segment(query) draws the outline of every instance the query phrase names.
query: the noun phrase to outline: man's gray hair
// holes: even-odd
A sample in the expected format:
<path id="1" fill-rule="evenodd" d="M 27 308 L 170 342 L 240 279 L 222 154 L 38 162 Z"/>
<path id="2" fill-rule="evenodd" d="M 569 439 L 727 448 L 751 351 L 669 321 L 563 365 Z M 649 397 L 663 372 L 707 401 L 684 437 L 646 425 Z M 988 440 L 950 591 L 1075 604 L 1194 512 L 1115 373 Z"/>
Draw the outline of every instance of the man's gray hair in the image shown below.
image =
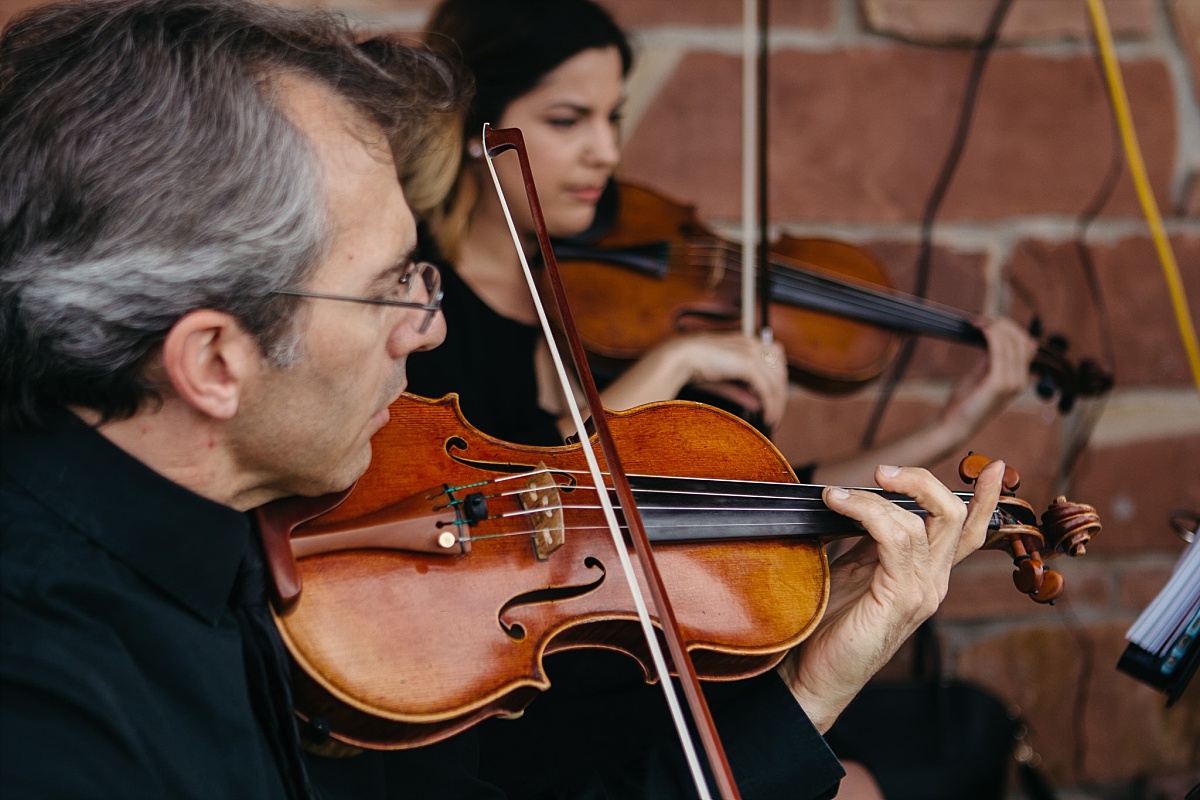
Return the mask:
<path id="1" fill-rule="evenodd" d="M 403 151 L 405 141 L 433 148 L 444 117 L 460 111 L 464 92 L 459 75 L 431 53 L 379 39 L 359 44 L 343 22 L 326 14 L 285 10 L 242 0 L 91 0 L 81 3 L 43 7 L 13 21 L 0 37 L 0 341 L 0 427 L 7 430 L 39 424 L 50 409 L 75 404 L 98 410 L 105 419 L 129 416 L 157 392 L 143 369 L 173 324 L 190 310 L 210 308 L 230 313 L 257 339 L 270 359 L 284 366 L 295 356 L 294 299 L 270 294 L 274 289 L 301 286 L 324 252 L 328 231 L 320 168 L 314 148 L 279 107 L 277 78 L 290 74 L 316 81 L 346 100 L 393 143 L 401 176 L 412 169 Z M 411 153 L 414 164 L 428 154 Z"/>

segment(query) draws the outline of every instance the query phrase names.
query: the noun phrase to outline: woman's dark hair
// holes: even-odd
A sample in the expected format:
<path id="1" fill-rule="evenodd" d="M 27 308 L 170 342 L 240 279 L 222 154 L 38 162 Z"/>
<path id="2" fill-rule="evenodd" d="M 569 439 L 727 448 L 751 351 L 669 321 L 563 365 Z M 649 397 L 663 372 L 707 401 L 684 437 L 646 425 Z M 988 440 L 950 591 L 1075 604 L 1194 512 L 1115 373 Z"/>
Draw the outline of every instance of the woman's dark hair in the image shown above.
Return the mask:
<path id="1" fill-rule="evenodd" d="M 632 65 L 632 50 L 625 34 L 605 9 L 591 0 L 446 0 L 435 9 L 426 29 L 426 43 L 432 48 L 459 59 L 476 81 L 476 94 L 465 120 L 464 134 L 469 137 L 478 135 L 484 122 L 497 123 L 504 110 L 513 100 L 534 88 L 546 74 L 584 50 L 615 46 L 620 53 L 623 75 L 627 75 Z"/>

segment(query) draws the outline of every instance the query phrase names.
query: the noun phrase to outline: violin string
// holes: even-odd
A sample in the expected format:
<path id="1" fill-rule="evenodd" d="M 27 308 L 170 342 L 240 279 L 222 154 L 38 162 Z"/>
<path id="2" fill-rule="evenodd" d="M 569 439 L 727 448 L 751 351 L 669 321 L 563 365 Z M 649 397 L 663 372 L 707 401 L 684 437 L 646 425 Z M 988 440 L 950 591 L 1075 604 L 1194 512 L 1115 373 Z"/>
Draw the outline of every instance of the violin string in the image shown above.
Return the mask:
<path id="1" fill-rule="evenodd" d="M 803 291 L 834 296 L 848 306 L 868 311 L 885 311 L 897 318 L 897 324 L 905 324 L 910 320 L 920 320 L 927 327 L 956 338 L 961 330 L 965 315 L 954 309 L 892 293 L 889 287 L 859 286 L 847 280 L 818 273 L 816 267 L 796 259 L 775 258 L 770 264 L 780 269 L 773 273 L 773 284 L 798 294 Z M 728 244 L 713 239 L 711 244 L 687 244 L 688 252 L 697 251 L 701 257 L 698 262 L 687 257 L 683 261 L 692 267 L 717 266 L 737 274 L 740 269 L 734 249 Z M 712 258 L 706 257 L 710 252 L 721 256 L 722 264 L 714 264 Z"/>
<path id="2" fill-rule="evenodd" d="M 962 314 L 949 309 L 933 306 L 928 302 L 914 300 L 908 297 L 891 294 L 886 287 L 875 288 L 861 287 L 840 279 L 814 272 L 784 271 L 773 272 L 773 283 L 794 296 L 804 293 L 817 297 L 830 296 L 847 306 L 865 312 L 885 312 L 891 315 L 895 325 L 905 325 L 911 320 L 915 323 L 919 322 L 931 331 L 953 334 L 959 330 L 962 323 Z"/>
<path id="3" fill-rule="evenodd" d="M 501 533 L 473 534 L 468 538 L 473 542 L 484 540 L 531 536 L 542 533 L 542 529 L 531 529 L 520 531 L 505 531 Z M 562 532 L 574 532 L 599 534 L 608 532 L 606 527 L 598 525 L 591 526 L 583 525 L 561 527 Z M 843 536 L 865 535 L 865 531 L 859 531 L 841 534 L 813 534 L 812 538 L 816 539 Z M 737 527 L 780 527 L 779 523 L 744 523 Z M 688 529 L 717 528 L 722 528 L 727 526 L 717 524 L 711 525 L 694 525 L 688 524 Z M 645 528 L 649 531 L 656 529 L 667 529 L 675 526 L 646 524 Z M 783 523 L 782 526 L 799 526 L 803 523 Z M 628 531 L 627 526 L 621 524 L 618 528 L 624 532 Z"/>
<path id="4" fill-rule="evenodd" d="M 818 500 L 824 485 L 765 481 L 759 482 L 721 478 L 700 478 L 632 473 L 628 477 L 633 481 L 678 481 L 678 488 L 634 489 L 644 494 L 651 493 L 696 496 L 713 496 L 715 492 L 686 489 L 686 483 L 691 482 L 730 487 L 745 487 L 742 492 L 724 491 L 718 496 L 732 498 L 761 498 L 802 500 Z M 445 488 L 441 493 L 449 495 L 471 489 L 504 482 L 527 479 L 531 476 L 544 475 L 590 476 L 589 471 L 558 468 L 538 468 L 527 472 L 503 476 L 491 480 Z M 895 499 L 883 490 L 869 487 L 847 487 L 886 496 L 898 503 L 915 505 L 915 500 L 901 496 Z M 561 491 L 596 491 L 595 486 L 583 483 L 573 484 L 556 483 L 555 488 Z M 524 494 L 531 490 L 542 491 L 546 488 L 533 486 L 522 489 L 509 490 L 493 493 L 488 497 L 501 497 Z M 797 494 L 787 497 L 777 494 L 755 494 L 750 490 L 766 486 L 781 491 L 792 490 Z M 955 491 L 954 495 L 967 503 L 973 496 L 973 492 Z"/>
<path id="5" fill-rule="evenodd" d="M 543 533 L 544 529 L 531 528 L 522 530 L 513 530 L 496 533 L 473 533 L 468 536 L 470 541 L 478 541 L 532 536 Z M 767 528 L 773 530 L 792 527 L 802 529 L 811 526 L 805 521 L 786 520 L 763 522 L 740 522 L 735 525 L 739 528 Z M 599 525 L 568 525 L 557 528 L 563 532 L 596 533 L 608 533 L 607 527 Z M 839 532 L 810 533 L 810 539 L 824 539 L 866 535 L 866 530 L 847 530 Z M 731 527 L 730 523 L 719 523 L 689 522 L 686 527 L 690 530 L 723 529 Z M 547 510 L 537 509 L 505 513 L 487 517 L 483 522 L 522 516 Z M 599 511 L 600 506 L 562 506 L 548 509 L 552 511 L 562 510 Z M 648 521 L 645 526 L 648 531 L 678 529 L 678 524 L 654 524 Z M 993 512 L 990 529 L 998 528 L 1004 520 L 1004 514 Z M 774 535 L 768 538 L 794 538 L 799 534 Z M 835 513 L 826 509 L 823 514 L 819 510 L 811 509 L 823 517 Z M 628 530 L 627 526 L 619 524 L 619 529 L 624 532 Z M 921 516 L 927 516 L 928 512 L 914 512 Z M 698 536 L 697 541 L 704 539 Z M 657 509 L 647 508 L 652 511 Z"/>
<path id="6" fill-rule="evenodd" d="M 777 495 L 757 495 L 749 492 L 716 494 L 710 491 L 694 491 L 668 488 L 640 489 L 635 487 L 634 494 L 691 497 L 717 497 L 728 500 L 773 500 L 774 504 L 757 506 L 748 504 L 734 508 L 719 505 L 682 507 L 639 499 L 639 508 L 653 516 L 655 511 L 694 514 L 723 512 L 793 514 L 822 518 L 837 514 L 826 507 L 818 496 L 781 497 Z M 517 509 L 490 515 L 481 522 L 571 511 L 578 512 L 601 512 L 602 506 L 583 503 L 564 503 L 560 501 L 553 505 Z M 734 525 L 740 529 L 760 527 L 776 530 L 791 527 L 804 527 L 813 521 L 785 519 L 762 522 L 752 521 L 688 522 L 688 530 L 726 529 Z M 533 535 L 542 529 L 533 528 L 496 534 L 471 534 L 470 539 L 475 540 Z M 989 527 L 996 528 L 1005 523 L 1016 523 L 1015 517 L 999 507 L 992 512 Z M 928 512 L 921 508 L 911 498 L 898 498 L 893 501 L 921 517 L 928 516 Z M 519 496 L 530 491 L 519 489 L 488 494 L 489 499 Z M 679 528 L 678 522 L 656 525 L 647 520 L 647 530 Z M 795 487 L 810 490 L 823 488 L 815 485 L 776 483 L 773 487 Z M 712 479 L 712 483 L 754 485 L 743 481 Z M 973 496 L 970 492 L 954 492 L 955 496 L 967 503 Z M 578 491 L 597 491 L 594 486 L 576 485 L 569 488 Z M 561 530 L 592 530 L 591 526 L 567 526 Z M 496 479 L 494 483 L 506 482 L 523 476 L 512 475 Z M 529 474 L 572 471 L 540 469 Z M 655 477 L 660 479 L 664 476 L 634 476 L 630 479 Z M 469 484 L 473 489 L 490 482 Z M 536 491 L 551 491 L 546 487 L 535 487 Z M 883 494 L 882 490 L 863 489 L 874 493 Z M 791 506 L 783 505 L 778 501 L 797 503 Z M 555 490 L 567 488 L 556 483 Z M 825 535 L 857 535 L 851 533 Z"/>

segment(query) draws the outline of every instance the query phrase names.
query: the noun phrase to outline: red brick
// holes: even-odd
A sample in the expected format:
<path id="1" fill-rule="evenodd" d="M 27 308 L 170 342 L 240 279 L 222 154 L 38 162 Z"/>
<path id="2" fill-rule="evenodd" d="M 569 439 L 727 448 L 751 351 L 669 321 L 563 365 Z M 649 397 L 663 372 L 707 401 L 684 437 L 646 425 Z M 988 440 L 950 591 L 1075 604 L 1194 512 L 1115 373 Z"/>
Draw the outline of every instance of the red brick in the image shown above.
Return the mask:
<path id="1" fill-rule="evenodd" d="M 1191 385 L 1192 377 L 1171 304 L 1168 288 L 1151 239 L 1136 236 L 1110 244 L 1092 243 L 1089 248 L 1109 317 L 1102 321 L 1094 309 L 1073 244 L 1053 244 L 1031 240 L 1019 243 L 1006 270 L 1007 278 L 1020 290 L 1015 294 L 1031 298 L 1038 308 L 1030 309 L 1028 302 L 1018 301 L 1019 314 L 1041 313 L 1048 330 L 1069 333 L 1069 353 L 1104 360 L 1099 330 L 1105 325 L 1113 340 L 1117 386 L 1159 385 Z M 1170 240 L 1193 316 L 1200 307 L 1200 236 L 1178 235 Z"/>
<path id="2" fill-rule="evenodd" d="M 1085 451 L 1076 470 L 1072 493 L 1074 499 L 1095 505 L 1105 529 L 1088 550 L 1093 553 L 1116 554 L 1177 550 L 1179 541 L 1169 525 L 1169 516 L 1173 510 L 1200 510 L 1200 471 L 1196 467 L 1200 444 L 1200 433 L 1165 439 L 1144 441 L 1105 447 L 1094 446 Z"/>
<path id="3" fill-rule="evenodd" d="M 957 476 L 957 464 L 969 449 L 1003 459 L 1021 473 L 1023 484 L 1019 495 L 1041 512 L 1052 497 L 1053 467 L 1056 457 L 1058 419 L 1052 408 L 1026 402 L 1009 408 L 997 416 L 964 446 L 962 453 L 954 454 L 931 468 L 932 472 L 950 488 L 963 491 L 969 490 Z M 828 462 L 857 453 L 864 428 L 874 406 L 874 394 L 864 394 L 851 397 L 824 397 L 796 389 L 790 394 L 787 414 L 771 438 L 792 463 Z M 890 441 L 935 420 L 943 404 L 901 395 L 890 404 L 877 438 L 878 443 Z"/>
<path id="4" fill-rule="evenodd" d="M 1173 24 L 1173 32 L 1179 45 L 1187 57 L 1191 68 L 1191 81 L 1194 102 L 1200 104 L 1200 5 L 1193 0 L 1170 0 L 1168 6 Z"/>
<path id="5" fill-rule="evenodd" d="M 1191 219 L 1200 217 L 1200 172 L 1194 171 L 1188 177 L 1184 194 L 1181 199 L 1179 215 Z"/>
<path id="6" fill-rule="evenodd" d="M 1166 710 L 1163 696 L 1113 668 L 1126 644 L 1124 634 L 1133 617 L 1112 623 L 1085 626 L 1063 617 L 1066 628 L 1057 625 L 1010 630 L 974 643 L 957 654 L 955 674 L 982 684 L 1020 708 L 1029 725 L 1034 746 L 1055 786 L 1130 780 L 1142 774 L 1200 766 L 1194 742 L 1200 741 L 1200 692 L 1194 684 L 1173 708 Z M 1080 771 L 1074 768 L 1080 755 Z"/>
<path id="7" fill-rule="evenodd" d="M 50 0 L 5 0 L 0 5 L 0 29 L 4 28 L 13 17 L 22 12 L 35 7 L 46 4 Z"/>
<path id="8" fill-rule="evenodd" d="M 1122 610 L 1139 613 L 1148 606 L 1166 584 L 1172 573 L 1175 561 L 1184 544 L 1179 540 L 1171 561 L 1159 564 L 1129 567 L 1121 570 L 1118 575 L 1119 586 L 1118 595 L 1118 603 Z"/>
<path id="9" fill-rule="evenodd" d="M 740 0 L 690 0 L 686 2 L 646 2 L 642 0 L 604 0 L 604 4 L 623 25 L 632 28 L 668 25 L 695 27 L 716 26 L 733 26 L 740 29 L 744 6 Z M 769 20 L 772 31 L 782 27 L 795 27 L 822 30 L 830 25 L 834 17 L 833 0 L 790 0 L 785 3 L 772 3 L 769 9 Z"/>
<path id="10" fill-rule="evenodd" d="M 771 219 L 778 221 L 918 222 L 948 148 L 961 98 L 970 55 L 964 52 L 897 46 L 819 53 L 781 52 L 774 56 L 770 107 Z M 1089 203 L 1111 154 L 1110 118 L 1102 86 L 1091 57 L 1045 58 L 1019 52 L 996 52 L 984 79 L 968 145 L 938 219 L 991 219 L 1039 213 L 1077 214 Z M 737 57 L 694 53 L 686 56 L 629 139 L 622 171 L 668 193 L 697 203 L 704 219 L 740 218 L 740 65 Z M 1160 204 L 1165 206 L 1175 150 L 1175 112 L 1170 78 L 1161 61 L 1145 60 L 1123 65 L 1141 143 Z M 1105 214 L 1138 213 L 1130 184 L 1123 178 Z"/>
<path id="11" fill-rule="evenodd" d="M 938 613 L 939 619 L 949 621 L 1017 620 L 1042 623 L 1055 618 L 1059 604 L 1072 610 L 1106 610 L 1111 605 L 1112 583 L 1103 564 L 1085 557 L 1077 559 L 1058 558 L 1047 564 L 1047 568 L 1059 572 L 1064 581 L 1064 593 L 1054 606 L 1036 603 L 1013 585 L 1011 558 L 1002 551 L 983 550 L 973 554 L 952 572 L 949 592 Z"/>
<path id="12" fill-rule="evenodd" d="M 985 29 L 995 7 L 995 0 L 957 0 L 951 3 L 944 0 L 861 0 L 868 27 L 875 31 L 921 42 L 976 41 Z M 1003 41 L 1074 39 L 1089 39 L 1091 34 L 1086 6 L 1077 0 L 1016 0 L 1008 12 L 1001 31 Z M 1148 38 L 1153 30 L 1153 0 L 1109 0 L 1106 7 L 1109 24 L 1116 37 Z"/>
<path id="13" fill-rule="evenodd" d="M 1179 770 L 1169 770 L 1159 774 L 1147 776 L 1145 782 L 1145 792 L 1144 796 L 1153 800 L 1172 800 L 1176 798 L 1185 797 L 1191 790 L 1200 785 L 1200 768 Z"/>

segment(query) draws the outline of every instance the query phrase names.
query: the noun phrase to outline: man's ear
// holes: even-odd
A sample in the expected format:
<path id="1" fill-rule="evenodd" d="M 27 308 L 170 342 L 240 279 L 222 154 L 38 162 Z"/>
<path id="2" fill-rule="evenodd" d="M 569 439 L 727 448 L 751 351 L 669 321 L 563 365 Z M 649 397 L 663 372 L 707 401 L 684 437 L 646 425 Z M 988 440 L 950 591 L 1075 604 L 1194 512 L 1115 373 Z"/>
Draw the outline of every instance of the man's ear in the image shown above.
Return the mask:
<path id="1" fill-rule="evenodd" d="M 162 364 L 164 372 L 173 389 L 183 401 L 201 413 L 217 419 L 227 420 L 236 415 L 247 380 L 262 368 L 262 355 L 257 341 L 229 314 L 209 309 L 201 309 L 189 313 L 178 320 L 168 333 L 162 348 Z"/>

